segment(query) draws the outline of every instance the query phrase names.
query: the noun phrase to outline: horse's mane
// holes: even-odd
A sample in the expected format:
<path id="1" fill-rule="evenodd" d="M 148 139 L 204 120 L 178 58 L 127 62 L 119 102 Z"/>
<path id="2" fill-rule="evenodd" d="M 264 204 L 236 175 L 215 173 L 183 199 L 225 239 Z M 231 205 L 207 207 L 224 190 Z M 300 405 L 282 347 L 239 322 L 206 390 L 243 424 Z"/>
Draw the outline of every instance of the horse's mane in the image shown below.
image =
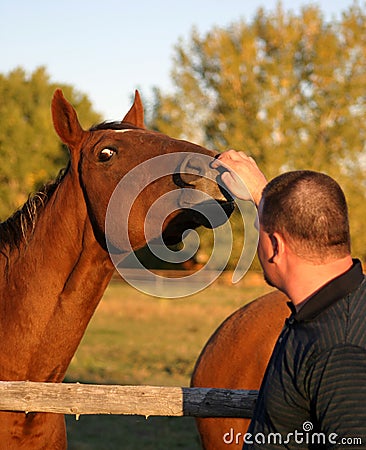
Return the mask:
<path id="1" fill-rule="evenodd" d="M 30 195 L 24 205 L 17 210 L 6 220 L 0 224 L 0 252 L 2 252 L 5 247 L 14 248 L 18 247 L 21 242 L 26 241 L 29 234 L 33 232 L 40 210 L 44 208 L 64 177 L 68 167 L 61 170 L 55 180 L 46 184 L 37 192 Z"/>
<path id="2" fill-rule="evenodd" d="M 89 131 L 108 130 L 112 130 L 133 129 L 137 129 L 139 128 L 134 125 L 130 124 L 126 122 L 119 122 L 115 121 L 109 122 L 111 121 L 106 121 L 92 126 L 89 130 Z"/>

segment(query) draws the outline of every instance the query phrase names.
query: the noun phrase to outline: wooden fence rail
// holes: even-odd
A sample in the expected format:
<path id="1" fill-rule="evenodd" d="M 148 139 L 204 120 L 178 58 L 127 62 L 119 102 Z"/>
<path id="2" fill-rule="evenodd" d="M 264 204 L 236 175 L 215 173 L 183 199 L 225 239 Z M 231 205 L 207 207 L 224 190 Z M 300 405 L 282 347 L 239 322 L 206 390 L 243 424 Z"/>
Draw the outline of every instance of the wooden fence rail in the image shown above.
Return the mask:
<path id="1" fill-rule="evenodd" d="M 43 412 L 70 414 L 78 416 L 86 414 L 108 414 L 154 416 L 182 416 L 205 417 L 251 417 L 255 402 L 257 398 L 257 391 L 208 388 L 195 388 L 144 386 L 96 385 L 73 383 L 46 383 L 23 381 L 0 381 L 0 411 Z"/>

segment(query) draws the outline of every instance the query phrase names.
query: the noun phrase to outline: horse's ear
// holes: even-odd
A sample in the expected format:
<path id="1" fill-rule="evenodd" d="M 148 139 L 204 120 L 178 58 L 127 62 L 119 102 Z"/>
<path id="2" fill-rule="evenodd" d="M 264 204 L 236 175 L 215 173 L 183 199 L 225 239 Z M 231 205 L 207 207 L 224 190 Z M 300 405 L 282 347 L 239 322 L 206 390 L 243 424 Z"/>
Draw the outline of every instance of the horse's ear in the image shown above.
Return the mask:
<path id="1" fill-rule="evenodd" d="M 144 110 L 143 106 L 138 90 L 136 90 L 135 93 L 135 97 L 134 102 L 132 106 L 126 115 L 123 119 L 122 122 L 127 122 L 136 126 L 140 128 L 145 128 L 144 121 Z"/>
<path id="2" fill-rule="evenodd" d="M 76 111 L 68 101 L 64 97 L 61 89 L 57 89 L 54 94 L 51 107 L 52 113 L 53 123 L 56 131 L 63 143 L 64 143 L 70 147 L 73 147 L 80 143 L 83 136 L 84 132 L 79 122 Z"/>

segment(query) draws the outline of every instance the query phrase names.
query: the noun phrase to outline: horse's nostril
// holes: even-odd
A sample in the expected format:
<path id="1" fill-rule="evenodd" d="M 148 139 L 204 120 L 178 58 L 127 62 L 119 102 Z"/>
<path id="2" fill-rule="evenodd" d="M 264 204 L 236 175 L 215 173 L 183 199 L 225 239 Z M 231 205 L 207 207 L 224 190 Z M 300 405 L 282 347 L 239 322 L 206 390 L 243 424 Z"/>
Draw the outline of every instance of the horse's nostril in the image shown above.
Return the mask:
<path id="1" fill-rule="evenodd" d="M 204 174 L 205 170 L 205 164 L 201 157 L 193 157 L 189 159 L 187 163 L 187 168 L 193 173 L 200 174 Z"/>
<path id="2" fill-rule="evenodd" d="M 207 168 L 207 164 L 204 159 L 199 156 L 194 156 L 188 155 L 183 161 L 180 167 L 180 176 L 184 183 L 191 185 L 197 180 L 204 176 L 206 172 Z"/>

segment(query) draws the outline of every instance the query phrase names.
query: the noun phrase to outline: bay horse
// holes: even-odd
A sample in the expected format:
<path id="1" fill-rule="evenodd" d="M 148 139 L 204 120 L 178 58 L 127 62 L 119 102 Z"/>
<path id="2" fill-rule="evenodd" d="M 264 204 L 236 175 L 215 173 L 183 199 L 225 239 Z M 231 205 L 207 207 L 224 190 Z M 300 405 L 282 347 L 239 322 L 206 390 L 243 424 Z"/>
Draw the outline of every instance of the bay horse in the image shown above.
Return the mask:
<path id="1" fill-rule="evenodd" d="M 205 178 L 206 169 L 212 170 L 203 163 L 197 169 L 197 155 L 215 156 L 211 151 L 185 141 L 177 140 L 145 128 L 143 106 L 137 91 L 133 105 L 121 122 L 103 123 L 86 130 L 81 127 L 75 109 L 64 97 L 61 90 L 55 90 L 51 108 L 54 127 L 62 142 L 67 145 L 70 155 L 69 164 L 55 182 L 49 184 L 40 192 L 29 198 L 22 208 L 0 226 L 0 261 L 2 277 L 0 283 L 0 380 L 17 381 L 62 382 L 67 368 L 101 297 L 114 271 L 114 267 L 107 249 L 107 238 L 105 234 L 105 218 L 109 200 L 118 183 L 126 173 L 144 161 L 162 154 L 176 155 L 178 162 L 186 158 L 187 152 L 195 154 L 195 172 L 184 184 L 190 188 L 207 192 L 221 203 L 228 217 L 233 209 L 232 201 L 226 199 L 216 183 Z M 0 447 L 7 450 L 20 449 L 45 449 L 60 450 L 66 448 L 67 443 L 64 417 L 59 414 L 10 412 L 0 413 Z M 130 212 L 128 231 L 131 247 L 137 249 L 145 245 L 144 219 L 151 205 L 164 194 L 174 189 L 181 189 L 172 176 L 166 176 L 149 185 L 136 200 Z M 172 205 L 171 214 L 166 217 L 160 230 L 168 242 L 179 242 L 184 230 L 198 227 L 201 223 L 200 216 L 188 209 Z M 112 242 L 115 250 L 123 253 L 124 249 L 116 242 Z"/>
<path id="2" fill-rule="evenodd" d="M 194 368 L 191 380 L 191 387 L 206 387 L 236 389 L 259 390 L 264 373 L 275 344 L 285 322 L 290 313 L 287 303 L 289 299 L 279 291 L 273 291 L 238 309 L 223 322 L 215 331 L 203 348 Z M 241 449 L 244 443 L 243 439 L 251 419 L 223 418 L 197 418 L 196 422 L 203 450 L 214 450 Z"/>

